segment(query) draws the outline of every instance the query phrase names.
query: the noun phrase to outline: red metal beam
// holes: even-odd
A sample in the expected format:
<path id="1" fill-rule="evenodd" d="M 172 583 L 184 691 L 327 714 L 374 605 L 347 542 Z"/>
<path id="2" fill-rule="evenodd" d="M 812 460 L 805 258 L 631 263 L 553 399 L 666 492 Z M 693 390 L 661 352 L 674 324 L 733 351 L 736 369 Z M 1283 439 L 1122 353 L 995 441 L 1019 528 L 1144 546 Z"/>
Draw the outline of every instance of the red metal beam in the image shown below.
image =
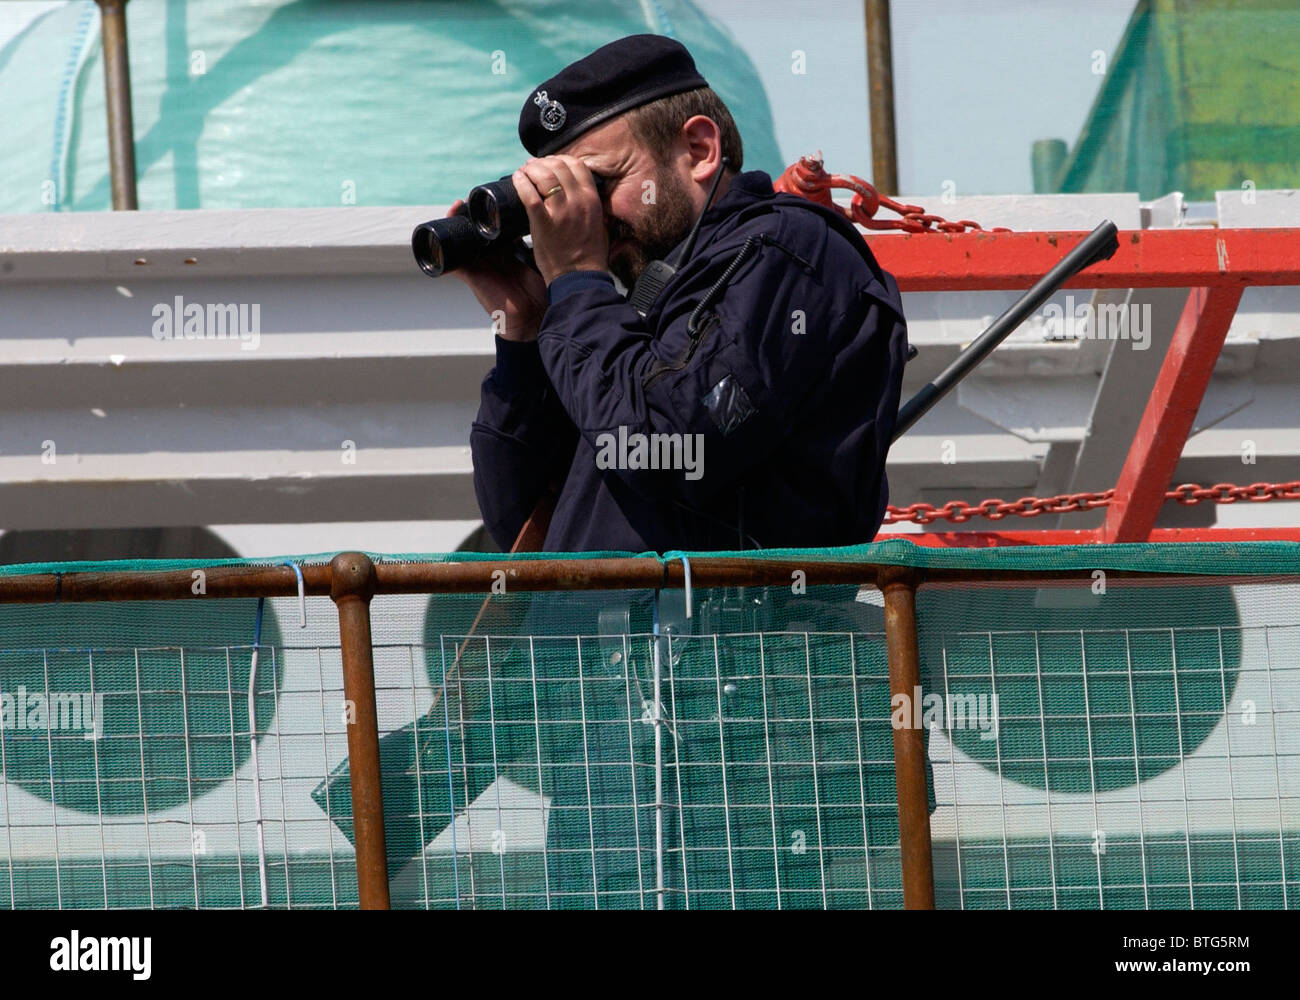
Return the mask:
<path id="1" fill-rule="evenodd" d="M 1154 525 L 1233 318 L 1242 294 L 1242 287 L 1192 288 L 1122 468 L 1101 534 L 1105 542 L 1145 541 Z"/>
<path id="2" fill-rule="evenodd" d="M 911 533 L 882 533 L 875 538 L 877 542 L 901 538 L 923 547 L 969 547 L 973 548 L 1032 545 L 1089 545 L 1102 543 L 1098 530 L 1069 530 L 962 531 Z M 1271 541 L 1300 542 L 1300 527 L 1267 527 L 1263 528 L 1181 528 L 1153 529 L 1144 541 L 1161 543 Z"/>
<path id="3" fill-rule="evenodd" d="M 1103 527 L 1096 532 L 958 532 L 907 536 L 923 544 L 1031 544 L 1155 540 L 1152 530 L 1245 286 L 1300 283 L 1300 228 L 1243 230 L 1205 228 L 1122 232 L 1119 250 L 1109 261 L 1098 262 L 1066 285 L 1087 288 L 1189 287 L 1189 297 L 1132 444 Z M 950 291 L 1027 288 L 1088 234 L 1081 232 L 1043 233 L 969 233 L 881 234 L 868 237 L 869 244 L 884 267 L 895 275 L 903 291 Z M 1185 532 L 1167 540 L 1189 540 Z"/>
<path id="4" fill-rule="evenodd" d="M 1104 288 L 1281 285 L 1300 284 L 1300 228 L 1256 229 L 1206 229 L 1121 231 L 1118 250 L 1110 260 L 1097 263 L 1067 283 L 1065 287 Z M 927 233 L 870 235 L 866 240 L 883 267 L 895 276 L 902 291 L 954 291 L 1028 288 L 1086 236 L 1086 232 L 1032 232 L 1010 233 L 969 232 L 958 234 Z"/>

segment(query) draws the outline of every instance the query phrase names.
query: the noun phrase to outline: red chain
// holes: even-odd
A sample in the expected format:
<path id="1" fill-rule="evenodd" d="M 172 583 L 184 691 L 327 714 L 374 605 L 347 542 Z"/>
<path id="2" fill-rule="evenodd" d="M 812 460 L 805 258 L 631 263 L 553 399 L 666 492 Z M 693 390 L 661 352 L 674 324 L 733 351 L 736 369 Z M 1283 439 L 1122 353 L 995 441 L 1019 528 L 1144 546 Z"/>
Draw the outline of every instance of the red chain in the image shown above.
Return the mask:
<path id="1" fill-rule="evenodd" d="M 1026 497 L 1014 502 L 991 499 L 974 505 L 953 501 L 938 507 L 925 503 L 917 503 L 904 507 L 889 506 L 884 520 L 886 524 L 909 522 L 928 524 L 941 519 L 961 524 L 976 516 L 999 520 L 1007 516 L 1034 517 L 1044 514 L 1074 512 L 1109 506 L 1114 496 L 1114 488 L 1098 493 L 1063 494 L 1049 498 Z M 1208 488 L 1193 484 L 1183 484 L 1164 494 L 1164 501 L 1190 505 L 1205 501 L 1227 504 L 1239 501 L 1264 502 L 1279 499 L 1300 500 L 1300 480 L 1284 483 L 1257 483 L 1246 486 L 1220 483 Z"/>
<path id="2" fill-rule="evenodd" d="M 901 203 L 879 192 L 868 182 L 854 175 L 827 174 L 819 151 L 818 157 L 804 156 L 784 172 L 773 185 L 776 191 L 800 195 L 810 200 L 833 209 L 853 222 L 873 230 L 901 230 L 909 232 L 944 232 L 957 233 L 973 230 L 984 231 L 979 224 L 970 220 L 948 221 L 937 215 L 929 214 L 920 206 Z M 830 189 L 836 187 L 849 189 L 854 192 L 850 207 L 847 211 L 833 202 Z M 876 219 L 875 214 L 882 206 L 899 214 L 901 219 Z M 995 227 L 990 232 L 1011 232 L 1007 228 Z"/>

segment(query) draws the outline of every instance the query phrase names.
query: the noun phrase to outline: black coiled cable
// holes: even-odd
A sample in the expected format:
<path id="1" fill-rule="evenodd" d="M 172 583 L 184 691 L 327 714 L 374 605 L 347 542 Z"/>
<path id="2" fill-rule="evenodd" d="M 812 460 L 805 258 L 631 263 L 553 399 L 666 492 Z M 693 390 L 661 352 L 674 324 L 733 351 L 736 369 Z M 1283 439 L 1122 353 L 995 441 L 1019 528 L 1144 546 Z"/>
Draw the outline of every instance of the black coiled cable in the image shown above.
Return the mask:
<path id="1" fill-rule="evenodd" d="M 706 292 L 689 317 L 687 325 L 687 334 L 693 338 L 695 334 L 696 323 L 702 311 L 708 307 L 759 243 L 765 241 L 761 235 L 754 235 L 747 239 L 731 262 L 717 280 Z"/>

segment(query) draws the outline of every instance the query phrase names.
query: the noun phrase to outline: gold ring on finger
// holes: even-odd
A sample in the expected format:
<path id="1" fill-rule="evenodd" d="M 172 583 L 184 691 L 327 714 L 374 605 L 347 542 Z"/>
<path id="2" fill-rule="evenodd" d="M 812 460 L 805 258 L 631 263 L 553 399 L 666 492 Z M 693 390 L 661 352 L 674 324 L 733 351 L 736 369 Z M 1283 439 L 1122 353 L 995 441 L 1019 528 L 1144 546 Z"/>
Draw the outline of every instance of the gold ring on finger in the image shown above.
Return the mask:
<path id="1" fill-rule="evenodd" d="M 563 190 L 562 186 L 557 184 L 542 195 L 544 200 Z"/>

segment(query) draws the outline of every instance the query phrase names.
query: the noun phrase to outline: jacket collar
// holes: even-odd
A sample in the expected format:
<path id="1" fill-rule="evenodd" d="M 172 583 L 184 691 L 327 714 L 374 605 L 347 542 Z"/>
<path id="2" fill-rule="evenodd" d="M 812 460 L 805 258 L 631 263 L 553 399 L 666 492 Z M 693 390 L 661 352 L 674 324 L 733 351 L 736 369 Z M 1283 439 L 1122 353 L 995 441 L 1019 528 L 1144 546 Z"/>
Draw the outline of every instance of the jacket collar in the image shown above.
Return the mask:
<path id="1" fill-rule="evenodd" d="M 735 212 L 757 201 L 774 198 L 775 194 L 770 177 L 766 172 L 756 170 L 743 172 L 734 175 L 726 193 L 704 213 L 702 227 L 716 223 L 726 218 Z"/>
<path id="2" fill-rule="evenodd" d="M 725 194 L 707 209 L 702 217 L 696 249 L 709 242 L 718 226 L 753 203 L 775 197 L 770 175 L 763 171 L 756 170 L 737 173 L 732 179 Z M 665 258 L 679 266 L 683 263 L 677 259 L 685 242 L 684 238 Z"/>

